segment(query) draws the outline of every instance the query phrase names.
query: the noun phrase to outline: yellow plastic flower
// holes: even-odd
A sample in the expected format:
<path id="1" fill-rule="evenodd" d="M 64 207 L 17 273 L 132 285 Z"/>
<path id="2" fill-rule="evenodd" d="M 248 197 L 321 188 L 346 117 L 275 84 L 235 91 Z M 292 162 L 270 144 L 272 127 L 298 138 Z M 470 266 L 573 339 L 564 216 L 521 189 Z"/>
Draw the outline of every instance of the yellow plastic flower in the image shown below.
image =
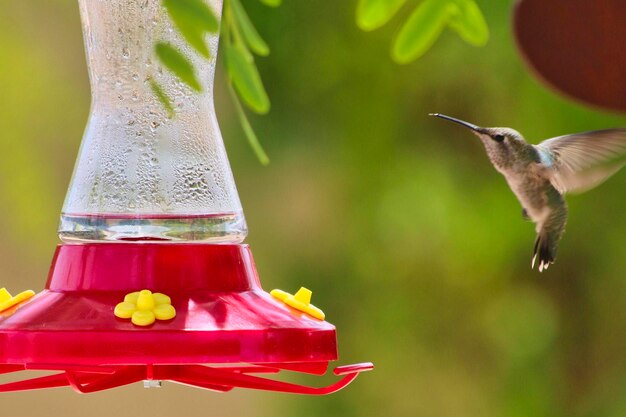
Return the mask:
<path id="1" fill-rule="evenodd" d="M 29 299 L 36 294 L 31 290 L 24 291 L 14 296 L 13 296 L 4 288 L 0 288 L 0 312 L 7 310 L 12 307 L 24 301 Z"/>
<path id="2" fill-rule="evenodd" d="M 310 303 L 312 294 L 312 291 L 304 287 L 301 287 L 296 294 L 293 295 L 279 289 L 275 289 L 270 292 L 272 296 L 282 301 L 289 306 L 310 315 L 311 316 L 320 320 L 325 320 L 325 315 L 323 311 Z"/>
<path id="3" fill-rule="evenodd" d="M 124 301 L 115 306 L 114 313 L 116 317 L 124 319 L 131 319 L 132 323 L 138 326 L 147 326 L 152 324 L 157 320 L 170 320 L 176 316 L 176 312 L 174 308 L 171 304 L 171 299 L 167 295 L 160 293 L 153 293 L 147 289 L 142 291 L 130 293 L 125 296 Z"/>

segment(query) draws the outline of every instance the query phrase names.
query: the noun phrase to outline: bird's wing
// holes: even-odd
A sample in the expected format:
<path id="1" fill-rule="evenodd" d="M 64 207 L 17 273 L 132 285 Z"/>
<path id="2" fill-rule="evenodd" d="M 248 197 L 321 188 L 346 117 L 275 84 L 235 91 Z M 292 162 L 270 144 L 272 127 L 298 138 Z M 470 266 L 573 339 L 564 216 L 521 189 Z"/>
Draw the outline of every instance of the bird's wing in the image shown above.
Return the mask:
<path id="1" fill-rule="evenodd" d="M 548 174 L 553 185 L 561 192 L 583 192 L 598 185 L 607 179 L 626 164 L 626 129 L 618 128 L 568 135 L 549 139 L 535 146 L 539 152 L 541 160 L 549 169 Z"/>

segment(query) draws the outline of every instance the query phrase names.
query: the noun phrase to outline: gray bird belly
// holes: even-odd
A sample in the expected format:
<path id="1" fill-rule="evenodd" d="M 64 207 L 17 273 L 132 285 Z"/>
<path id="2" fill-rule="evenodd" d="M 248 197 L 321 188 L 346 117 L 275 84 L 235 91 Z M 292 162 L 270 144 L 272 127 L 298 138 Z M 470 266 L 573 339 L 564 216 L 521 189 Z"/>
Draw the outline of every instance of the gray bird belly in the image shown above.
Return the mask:
<path id="1" fill-rule="evenodd" d="M 565 205 L 563 197 L 552 185 L 547 179 L 531 176 L 525 177 L 506 179 L 511 189 L 518 199 L 530 218 L 539 226 L 543 224 L 557 212 L 562 211 Z"/>

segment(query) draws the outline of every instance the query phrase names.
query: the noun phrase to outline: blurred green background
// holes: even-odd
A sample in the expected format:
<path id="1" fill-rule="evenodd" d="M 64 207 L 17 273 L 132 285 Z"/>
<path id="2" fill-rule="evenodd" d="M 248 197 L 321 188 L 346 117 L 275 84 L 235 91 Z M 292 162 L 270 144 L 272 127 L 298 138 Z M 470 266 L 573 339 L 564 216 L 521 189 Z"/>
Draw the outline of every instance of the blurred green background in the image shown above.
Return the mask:
<path id="1" fill-rule="evenodd" d="M 372 33 L 360 32 L 355 23 L 356 1 L 287 1 L 276 10 L 252 0 L 243 2 L 273 53 L 257 61 L 274 106 L 270 115 L 252 119 L 273 163 L 262 168 L 245 141 L 229 101 L 223 74 L 218 74 L 216 99 L 221 127 L 250 228 L 249 237 L 265 289 L 310 287 L 315 301 L 338 328 L 341 364 L 372 360 L 377 368 L 337 395 L 315 398 L 241 390 L 219 395 L 170 384 L 159 390 L 145 390 L 139 385 L 81 397 L 68 389 L 1 395 L 0 410 L 12 416 L 208 415 L 373 416 L 626 416 L 626 215 L 626 170 L 586 195 L 569 197 L 570 219 L 556 264 L 542 275 L 529 269 L 535 228 L 521 219 L 520 206 L 500 175 L 491 167 L 477 138 L 459 127 L 426 116 L 430 111 L 450 114 L 481 125 L 515 127 L 533 142 L 565 133 L 626 125 L 626 118 L 582 107 L 547 90 L 530 75 L 515 49 L 510 27 L 512 2 L 479 2 L 493 34 L 486 48 L 472 48 L 448 31 L 423 58 L 407 66 L 394 65 L 389 56 L 390 41 L 403 17 Z M 15 292 L 43 287 L 55 243 L 58 217 L 88 113 L 90 97 L 77 3 L 69 0 L 3 0 L 0 14 L 0 284 Z M 304 377 L 296 380 L 314 385 L 321 381 Z"/>

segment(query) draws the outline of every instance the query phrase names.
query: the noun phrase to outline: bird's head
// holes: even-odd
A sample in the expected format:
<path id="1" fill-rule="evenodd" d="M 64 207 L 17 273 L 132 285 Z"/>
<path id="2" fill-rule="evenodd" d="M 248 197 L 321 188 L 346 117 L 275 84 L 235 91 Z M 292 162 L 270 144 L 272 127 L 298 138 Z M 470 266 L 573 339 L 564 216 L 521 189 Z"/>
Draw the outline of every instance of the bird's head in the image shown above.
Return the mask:
<path id="1" fill-rule="evenodd" d="M 468 122 L 438 113 L 434 113 L 429 115 L 437 117 L 456 123 L 469 129 L 480 138 L 484 145 L 490 160 L 498 170 L 510 168 L 513 164 L 518 162 L 534 155 L 534 149 L 526 142 L 521 134 L 514 129 L 503 127 L 481 127 Z"/>

